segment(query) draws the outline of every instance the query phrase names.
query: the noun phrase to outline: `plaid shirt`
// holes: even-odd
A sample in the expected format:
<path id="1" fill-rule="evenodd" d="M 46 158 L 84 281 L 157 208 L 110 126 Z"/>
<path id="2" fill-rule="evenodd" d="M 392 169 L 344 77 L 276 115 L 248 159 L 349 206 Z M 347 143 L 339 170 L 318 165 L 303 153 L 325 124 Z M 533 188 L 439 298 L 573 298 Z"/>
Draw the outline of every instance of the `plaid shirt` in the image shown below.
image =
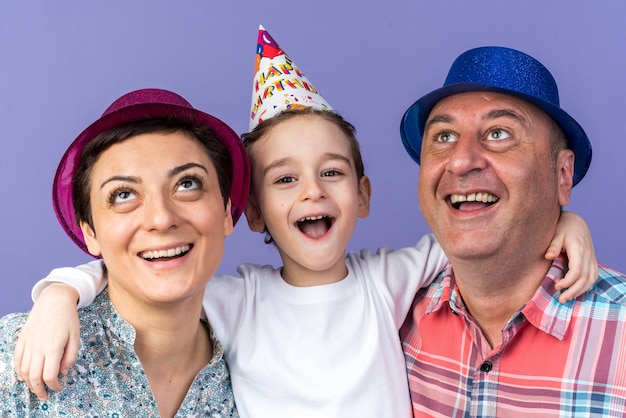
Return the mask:
<path id="1" fill-rule="evenodd" d="M 401 330 L 414 413 L 415 417 L 429 416 L 444 417 L 496 417 L 537 416 L 588 417 L 592 416 L 613 417 L 626 416 L 626 276 L 601 266 L 599 279 L 590 290 L 576 300 L 560 305 L 554 285 L 563 275 L 563 259 L 557 259 L 552 265 L 546 277 L 530 301 L 511 318 L 502 332 L 502 343 L 492 350 L 475 321 L 468 314 L 455 284 L 451 266 L 447 267 L 431 285 L 420 290 L 415 299 L 412 310 Z"/>

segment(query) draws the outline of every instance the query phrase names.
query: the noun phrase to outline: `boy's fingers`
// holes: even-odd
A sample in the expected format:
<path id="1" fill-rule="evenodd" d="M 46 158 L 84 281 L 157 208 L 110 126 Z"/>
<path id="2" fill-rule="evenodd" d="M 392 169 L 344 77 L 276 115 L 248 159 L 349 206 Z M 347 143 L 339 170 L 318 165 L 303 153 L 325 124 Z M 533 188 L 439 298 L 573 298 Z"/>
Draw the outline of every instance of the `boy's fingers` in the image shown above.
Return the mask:
<path id="1" fill-rule="evenodd" d="M 559 298 L 559 302 L 563 303 L 572 298 L 584 287 L 585 281 L 581 275 L 580 266 L 573 263 L 572 264 L 566 274 L 562 279 L 558 280 L 555 286 L 556 289 L 564 289 L 561 294 Z M 576 280 L 577 277 L 580 280 Z"/>
<path id="2" fill-rule="evenodd" d="M 588 276 L 591 283 L 595 283 L 598 279 L 599 275 L 599 267 L 597 263 L 598 262 L 593 262 L 590 268 L 589 276 Z"/>
<path id="3" fill-rule="evenodd" d="M 562 246 L 558 245 L 553 242 L 552 242 L 549 247 L 544 256 L 545 258 L 549 260 L 553 260 L 559 256 L 560 255 Z"/>
<path id="4" fill-rule="evenodd" d="M 43 372 L 42 376 L 45 383 L 50 389 L 56 391 L 60 391 L 62 388 L 58 378 L 59 372 L 60 357 L 55 353 L 49 353 L 46 357 L 45 363 L 43 368 Z"/>
<path id="5" fill-rule="evenodd" d="M 16 371 L 21 380 L 26 382 L 27 386 L 29 383 L 29 375 L 31 366 L 32 358 L 32 354 L 31 349 L 30 351 L 26 345 L 22 351 L 22 353 L 19 368 L 16 365 Z"/>
<path id="6" fill-rule="evenodd" d="M 33 356 L 29 363 L 30 365 L 27 371 L 23 371 L 23 373 L 26 383 L 31 391 L 41 400 L 47 399 L 47 393 L 42 379 L 43 359 L 39 356 Z"/>
<path id="7" fill-rule="evenodd" d="M 66 375 L 70 368 L 74 366 L 77 356 L 80 342 L 79 335 L 70 337 L 70 338 L 64 352 L 60 365 L 60 370 L 61 374 Z"/>
<path id="8" fill-rule="evenodd" d="M 568 288 L 577 283 L 581 281 L 586 282 L 586 277 L 582 276 L 582 270 L 580 265 L 576 263 L 573 259 L 570 264 L 567 272 L 563 278 L 557 281 L 555 288 L 558 289 L 563 289 Z"/>
<path id="9" fill-rule="evenodd" d="M 22 375 L 21 374 L 22 362 L 24 351 L 24 345 L 21 340 L 18 340 L 18 342 L 16 345 L 13 357 L 14 369 L 16 373 L 18 380 L 23 381 Z"/>
<path id="10" fill-rule="evenodd" d="M 559 298 L 559 303 L 564 303 L 569 300 L 574 298 L 584 287 L 584 283 L 577 281 L 570 287 L 563 291 Z"/>
<path id="11" fill-rule="evenodd" d="M 568 300 L 573 299 L 582 294 L 584 289 L 588 289 L 594 284 L 598 277 L 598 268 L 596 263 L 590 263 L 589 264 L 581 265 L 580 268 L 577 266 L 568 272 L 565 277 L 557 282 L 556 287 L 558 289 L 564 289 L 558 300 L 563 303 Z"/>
<path id="12" fill-rule="evenodd" d="M 44 386 L 43 382 L 40 380 L 30 380 L 29 378 L 28 388 L 29 386 L 30 391 L 36 395 L 39 400 L 43 401 L 47 399 L 47 393 Z"/>

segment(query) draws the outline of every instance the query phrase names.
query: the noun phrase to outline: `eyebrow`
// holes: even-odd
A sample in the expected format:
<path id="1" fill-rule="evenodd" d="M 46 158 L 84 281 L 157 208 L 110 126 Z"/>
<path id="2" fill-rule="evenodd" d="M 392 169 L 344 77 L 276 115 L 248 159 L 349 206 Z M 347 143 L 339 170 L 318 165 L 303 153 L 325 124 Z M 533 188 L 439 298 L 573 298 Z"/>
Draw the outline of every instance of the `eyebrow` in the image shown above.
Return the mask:
<path id="1" fill-rule="evenodd" d="M 201 169 L 207 173 L 208 175 L 208 170 L 203 165 L 196 163 L 188 163 L 174 168 L 170 170 L 169 175 L 169 177 L 173 177 L 179 174 L 180 173 L 192 168 L 196 167 Z"/>
<path id="2" fill-rule="evenodd" d="M 175 167 L 168 172 L 168 177 L 171 178 L 183 172 L 192 168 L 199 168 L 204 171 L 208 174 L 208 170 L 203 165 L 195 163 L 188 163 L 180 166 Z M 127 182 L 136 184 L 140 183 L 140 179 L 134 176 L 129 176 L 117 175 L 106 179 L 101 185 L 100 188 L 101 189 L 108 183 L 115 181 Z"/>
<path id="3" fill-rule="evenodd" d="M 285 158 L 274 161 L 264 168 L 263 173 L 264 176 L 271 170 L 279 167 L 287 165 L 288 163 L 291 159 L 289 158 Z"/>
<path id="4" fill-rule="evenodd" d="M 502 117 L 507 117 L 512 118 L 518 120 L 521 124 L 527 125 L 527 120 L 520 114 L 510 109 L 497 109 L 499 110 L 494 110 L 487 113 L 482 119 L 485 120 L 496 119 Z"/>
<path id="5" fill-rule="evenodd" d="M 263 176 L 273 169 L 287 165 L 289 162 L 293 161 L 293 158 L 284 158 L 271 162 L 263 171 Z M 352 166 L 351 162 L 349 158 L 341 154 L 331 153 L 326 153 L 324 159 L 325 161 L 338 160 L 346 162 L 348 165 Z"/>
<path id="6" fill-rule="evenodd" d="M 516 112 L 510 109 L 498 109 L 489 112 L 482 117 L 483 120 L 490 120 L 499 118 L 503 117 L 507 117 L 512 118 L 518 120 L 521 124 L 527 125 L 527 120 L 523 116 Z M 454 121 L 454 117 L 448 114 L 440 114 L 432 117 L 425 125 L 424 130 L 427 130 L 432 125 L 439 123 L 451 123 Z"/>
<path id="7" fill-rule="evenodd" d="M 341 154 L 331 153 L 325 153 L 326 157 L 325 160 L 327 161 L 334 160 L 338 160 L 342 161 L 346 163 L 350 166 L 352 166 L 351 162 L 349 158 Z"/>
<path id="8" fill-rule="evenodd" d="M 431 125 L 433 125 L 437 123 L 450 123 L 454 120 L 452 116 L 445 114 L 434 115 L 430 120 L 428 120 L 424 127 L 425 131 L 431 127 Z"/>

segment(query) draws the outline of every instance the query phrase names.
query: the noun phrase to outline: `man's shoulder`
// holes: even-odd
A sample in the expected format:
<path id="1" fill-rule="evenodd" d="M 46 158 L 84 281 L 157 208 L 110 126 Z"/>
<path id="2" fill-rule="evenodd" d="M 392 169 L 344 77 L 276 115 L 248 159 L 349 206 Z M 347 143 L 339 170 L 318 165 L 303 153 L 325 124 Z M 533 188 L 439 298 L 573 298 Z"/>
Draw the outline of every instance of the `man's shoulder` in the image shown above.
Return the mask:
<path id="1" fill-rule="evenodd" d="M 599 268 L 599 277 L 588 293 L 590 296 L 591 300 L 618 305 L 626 309 L 626 275 L 610 268 L 606 266 L 600 265 Z"/>

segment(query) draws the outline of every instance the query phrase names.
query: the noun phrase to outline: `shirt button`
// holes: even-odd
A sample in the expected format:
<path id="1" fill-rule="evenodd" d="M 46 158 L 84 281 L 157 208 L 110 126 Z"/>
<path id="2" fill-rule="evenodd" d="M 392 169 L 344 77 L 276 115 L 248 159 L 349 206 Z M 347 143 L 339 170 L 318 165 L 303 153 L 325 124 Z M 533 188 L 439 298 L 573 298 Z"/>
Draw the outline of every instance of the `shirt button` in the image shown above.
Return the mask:
<path id="1" fill-rule="evenodd" d="M 486 361 L 480 366 L 480 370 L 483 372 L 487 373 L 491 371 L 492 369 L 492 363 L 488 361 Z"/>

